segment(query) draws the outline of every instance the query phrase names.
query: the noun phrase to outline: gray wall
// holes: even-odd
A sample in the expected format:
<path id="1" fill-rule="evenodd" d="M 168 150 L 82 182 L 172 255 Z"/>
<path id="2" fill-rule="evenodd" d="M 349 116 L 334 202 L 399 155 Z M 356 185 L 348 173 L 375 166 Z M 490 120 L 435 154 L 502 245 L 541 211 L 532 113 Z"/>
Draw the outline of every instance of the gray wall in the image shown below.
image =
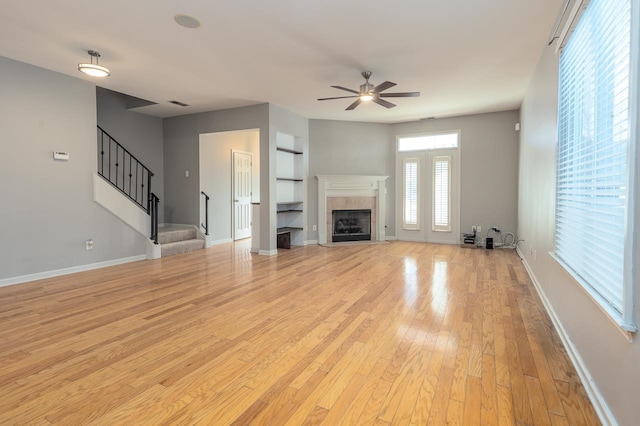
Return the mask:
<path id="1" fill-rule="evenodd" d="M 382 124 L 320 120 L 310 120 L 309 213 L 309 225 L 317 224 L 317 181 L 313 178 L 319 174 L 355 174 L 388 175 L 387 186 L 387 236 L 396 236 L 395 210 L 396 196 L 396 178 L 395 161 L 397 136 L 413 134 L 455 130 L 461 130 L 461 195 L 460 219 L 462 232 L 470 232 L 473 225 L 481 225 L 484 233 L 492 226 L 497 226 L 504 232 L 517 232 L 518 156 L 518 134 L 515 130 L 515 124 L 520 120 L 518 111 L 502 112 L 388 125 Z M 309 239 L 317 239 L 317 232 L 313 232 Z"/>
<path id="2" fill-rule="evenodd" d="M 252 129 L 258 129 L 260 133 L 260 171 L 261 205 L 269 202 L 269 179 L 264 178 L 269 172 L 269 146 L 270 142 L 269 125 L 269 104 L 260 105 L 167 118 L 163 120 L 164 134 L 164 181 L 165 205 L 164 203 L 165 222 L 172 223 L 199 225 L 200 192 L 199 187 L 199 134 Z M 268 212 L 261 212 L 260 229 L 270 229 Z M 268 245 L 269 237 L 261 238 L 261 249 L 265 241 Z M 184 176 L 188 169 L 189 177 Z"/>
<path id="3" fill-rule="evenodd" d="M 0 57 L 0 135 L 3 153 L 0 157 L 0 279 L 66 268 L 144 254 L 145 250 L 144 238 L 125 225 L 93 201 L 92 174 L 97 167 L 96 122 L 96 88 L 91 83 L 5 58 Z M 69 162 L 53 161 L 52 151 L 67 151 L 70 155 Z M 91 251 L 84 250 L 86 239 L 93 239 L 96 247 Z"/>
<path id="4" fill-rule="evenodd" d="M 395 236 L 395 165 L 395 148 L 390 126 L 385 124 L 324 120 L 309 120 L 309 151 L 308 208 L 309 240 L 318 240 L 318 231 L 312 231 L 312 226 L 318 224 L 318 182 L 315 176 L 320 175 L 386 175 L 390 177 L 386 182 L 387 193 L 386 206 L 386 214 L 387 236 Z"/>
<path id="5" fill-rule="evenodd" d="M 483 236 L 490 227 L 497 226 L 503 232 L 511 232 L 516 234 L 517 228 L 518 160 L 518 134 L 515 130 L 515 125 L 519 120 L 519 111 L 509 111 L 404 123 L 392 125 L 393 143 L 395 148 L 395 137 L 403 135 L 454 130 L 461 130 L 460 150 L 460 165 L 461 169 L 460 180 L 460 232 L 471 232 L 471 225 L 481 225 Z"/>
<path id="6" fill-rule="evenodd" d="M 100 126 L 154 173 L 152 180 L 152 190 L 160 199 L 159 220 L 161 224 L 164 220 L 164 214 L 162 206 L 164 195 L 164 182 L 163 171 L 164 167 L 163 154 L 163 128 L 162 119 L 128 110 L 127 105 L 127 96 L 110 90 L 98 87 L 96 91 L 97 103 L 97 122 Z"/>
<path id="7" fill-rule="evenodd" d="M 632 344 L 582 288 L 549 254 L 554 248 L 555 161 L 556 157 L 558 60 L 553 47 L 545 47 L 533 79 L 528 87 L 521 111 L 522 127 L 520 157 L 519 235 L 526 240 L 520 246 L 524 257 L 587 371 L 620 425 L 637 424 L 640 413 L 638 398 L 640 394 L 640 342 L 636 339 Z M 640 317 L 640 274 L 636 267 L 635 274 L 636 319 Z M 638 265 L 638 252 L 634 262 Z"/>

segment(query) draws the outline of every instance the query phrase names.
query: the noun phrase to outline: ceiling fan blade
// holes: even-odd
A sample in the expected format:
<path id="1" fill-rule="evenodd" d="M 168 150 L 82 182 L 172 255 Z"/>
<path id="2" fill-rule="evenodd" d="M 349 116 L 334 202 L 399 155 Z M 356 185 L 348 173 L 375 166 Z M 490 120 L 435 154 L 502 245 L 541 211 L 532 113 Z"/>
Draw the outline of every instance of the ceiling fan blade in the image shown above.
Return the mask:
<path id="1" fill-rule="evenodd" d="M 346 91 L 356 94 L 361 94 L 358 91 L 347 88 L 340 86 L 330 86 L 330 87 Z"/>
<path id="2" fill-rule="evenodd" d="M 376 86 L 375 87 L 375 92 L 379 93 L 390 88 L 396 85 L 397 84 L 389 81 L 386 81 Z"/>
<path id="3" fill-rule="evenodd" d="M 341 97 L 337 97 L 319 98 L 316 100 L 321 101 L 328 100 L 339 99 L 352 98 L 356 98 L 360 96 L 343 96 Z"/>
<path id="4" fill-rule="evenodd" d="M 391 93 L 381 94 L 378 96 L 383 97 L 418 97 L 420 96 L 420 92 L 397 92 L 395 93 Z"/>
<path id="5" fill-rule="evenodd" d="M 392 108 L 396 106 L 396 105 L 392 103 L 382 99 L 378 98 L 374 98 L 373 101 L 374 102 L 378 104 L 387 108 Z"/>
<path id="6" fill-rule="evenodd" d="M 358 99 L 346 108 L 346 110 L 352 110 L 356 108 L 362 101 L 359 97 Z"/>

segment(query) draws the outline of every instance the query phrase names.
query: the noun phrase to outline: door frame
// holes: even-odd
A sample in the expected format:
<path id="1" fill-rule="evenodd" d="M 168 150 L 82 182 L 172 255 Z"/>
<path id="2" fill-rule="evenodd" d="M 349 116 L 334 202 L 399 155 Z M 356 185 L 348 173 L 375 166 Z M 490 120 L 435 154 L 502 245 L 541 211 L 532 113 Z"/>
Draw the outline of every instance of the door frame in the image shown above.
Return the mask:
<path id="1" fill-rule="evenodd" d="M 435 134 L 458 133 L 458 148 L 446 148 L 430 150 L 398 151 L 397 139 L 404 136 L 414 136 L 412 135 L 398 135 L 396 139 L 396 238 L 398 240 L 445 244 L 456 244 L 460 242 L 461 204 L 461 169 L 460 165 L 462 152 L 461 133 L 458 129 L 449 131 L 425 132 L 417 135 L 430 135 Z M 432 213 L 433 203 L 432 196 L 433 184 L 432 180 L 433 172 L 433 157 L 451 154 L 451 177 L 452 185 L 451 190 L 453 195 L 450 205 L 458 207 L 451 214 L 451 228 L 452 241 L 438 239 L 437 235 L 443 231 L 432 231 Z M 417 230 L 403 229 L 404 178 L 403 173 L 403 159 L 412 157 L 419 159 L 418 187 L 419 195 L 419 222 Z M 427 181 L 431 185 L 426 185 Z"/>
<path id="2" fill-rule="evenodd" d="M 231 205 L 231 237 L 232 241 L 237 241 L 236 234 L 236 220 L 235 215 L 236 211 L 235 194 L 236 185 L 235 176 L 235 154 L 240 154 L 249 155 L 251 164 L 253 164 L 253 153 L 240 150 L 232 149 L 231 152 L 231 197 L 230 201 Z M 253 181 L 253 171 L 251 165 L 249 169 L 251 183 Z M 252 238 L 252 230 L 250 226 L 249 230 L 250 234 L 249 237 L 244 237 L 240 239 Z M 252 209 L 249 209 L 251 215 L 252 213 Z M 252 190 L 251 192 L 250 199 L 252 196 Z M 254 220 L 252 216 L 251 221 Z"/>

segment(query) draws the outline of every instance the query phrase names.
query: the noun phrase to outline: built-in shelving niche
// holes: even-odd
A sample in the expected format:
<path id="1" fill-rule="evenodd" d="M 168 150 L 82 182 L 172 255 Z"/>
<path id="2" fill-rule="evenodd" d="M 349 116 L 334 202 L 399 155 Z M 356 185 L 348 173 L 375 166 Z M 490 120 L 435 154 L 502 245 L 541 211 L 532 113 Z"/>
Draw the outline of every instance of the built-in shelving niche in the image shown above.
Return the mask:
<path id="1" fill-rule="evenodd" d="M 290 245 L 304 245 L 304 202 L 306 191 L 303 155 L 304 153 L 300 146 L 297 146 L 295 137 L 277 132 L 276 143 L 276 200 L 278 248 L 286 248 Z"/>

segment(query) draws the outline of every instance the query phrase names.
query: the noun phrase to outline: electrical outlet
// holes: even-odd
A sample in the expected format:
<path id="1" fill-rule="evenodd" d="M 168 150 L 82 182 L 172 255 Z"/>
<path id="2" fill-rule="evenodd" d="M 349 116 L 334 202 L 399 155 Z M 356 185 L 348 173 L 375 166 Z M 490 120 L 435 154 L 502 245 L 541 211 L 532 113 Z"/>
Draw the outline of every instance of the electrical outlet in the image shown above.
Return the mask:
<path id="1" fill-rule="evenodd" d="M 317 231 L 317 225 L 313 225 L 312 228 L 313 231 Z"/>
<path id="2" fill-rule="evenodd" d="M 477 226 L 473 225 L 475 226 L 472 226 L 472 232 L 476 232 L 477 230 Z"/>
<path id="3" fill-rule="evenodd" d="M 536 261 L 537 259 L 537 250 L 534 250 L 533 253 L 533 260 Z"/>
<path id="4" fill-rule="evenodd" d="M 94 245 L 93 240 L 91 239 L 85 241 L 85 249 L 88 250 L 92 250 Z"/>
<path id="5" fill-rule="evenodd" d="M 478 233 L 482 232 L 482 228 L 481 226 L 477 226 L 477 231 Z"/>

